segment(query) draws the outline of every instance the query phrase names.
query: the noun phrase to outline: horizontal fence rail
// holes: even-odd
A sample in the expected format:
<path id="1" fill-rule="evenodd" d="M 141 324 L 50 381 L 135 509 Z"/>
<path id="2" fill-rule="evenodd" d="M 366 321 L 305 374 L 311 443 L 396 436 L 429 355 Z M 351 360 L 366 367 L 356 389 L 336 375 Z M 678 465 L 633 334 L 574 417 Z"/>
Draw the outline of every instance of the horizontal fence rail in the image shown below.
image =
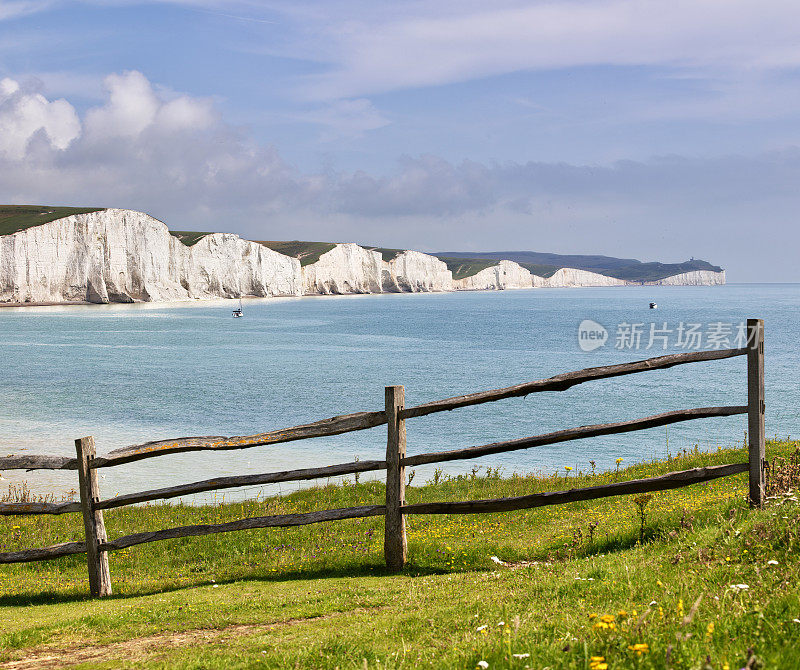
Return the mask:
<path id="1" fill-rule="evenodd" d="M 615 423 L 585 426 L 519 439 L 447 451 L 426 453 L 404 458 L 403 465 L 412 466 L 456 460 L 470 459 L 489 455 L 605 435 L 632 432 L 689 420 L 716 417 L 723 417 L 747 413 L 747 406 L 729 406 L 688 409 L 673 411 L 638 419 Z"/>
<path id="2" fill-rule="evenodd" d="M 386 423 L 385 412 L 360 412 L 335 417 L 308 424 L 250 436 L 229 437 L 182 438 L 178 440 L 153 442 L 123 448 L 110 452 L 107 456 L 96 459 L 94 467 L 106 467 L 119 465 L 155 456 L 202 450 L 233 450 L 281 443 L 305 439 L 330 436 L 372 428 Z"/>
<path id="3" fill-rule="evenodd" d="M 697 468 L 645 479 L 633 480 L 564 491 L 545 492 L 516 497 L 495 499 L 449 502 L 420 503 L 403 506 L 403 514 L 464 514 L 511 511 L 590 500 L 619 495 L 627 495 L 679 488 L 745 472 L 750 468 L 748 463 L 735 464 Z"/>
<path id="4" fill-rule="evenodd" d="M 428 415 L 436 412 L 449 411 L 459 408 L 546 391 L 563 391 L 582 383 L 642 372 L 664 369 L 687 363 L 720 360 L 744 355 L 748 352 L 746 348 L 738 348 L 667 355 L 633 362 L 585 369 L 561 374 L 548 378 L 505 388 L 474 393 L 428 403 L 404 409 L 399 418 L 406 419 Z"/>
<path id="5" fill-rule="evenodd" d="M 19 503 L 0 503 L 0 516 L 25 515 L 57 515 L 68 513 L 81 512 L 81 502 L 63 502 L 59 503 L 41 502 L 21 502 Z"/>
<path id="6" fill-rule="evenodd" d="M 172 498 L 216 490 L 246 486 L 323 478 L 386 469 L 386 461 L 359 461 L 350 463 L 317 468 L 295 470 L 263 474 L 223 477 L 196 482 L 188 484 L 136 493 L 122 495 L 96 502 L 94 508 L 103 510 L 155 500 Z"/>
<path id="7" fill-rule="evenodd" d="M 38 469 L 55 470 L 78 470 L 77 459 L 63 456 L 41 455 L 26 455 L 22 456 L 10 456 L 0 457 L 0 471 L 5 470 L 34 470 Z"/>
<path id="8" fill-rule="evenodd" d="M 12 552 L 0 553 L 0 564 L 4 564 L 30 562 L 53 559 L 76 554 L 86 553 L 86 542 L 67 542 L 43 548 L 36 548 L 28 549 Z"/>
<path id="9" fill-rule="evenodd" d="M 86 553 L 91 593 L 97 597 L 111 594 L 108 552 L 150 542 L 260 528 L 287 527 L 365 517 L 385 516 L 384 552 L 387 565 L 392 570 L 403 568 L 407 553 L 405 517 L 412 514 L 460 514 L 502 512 L 677 488 L 748 472 L 751 504 L 760 505 L 763 500 L 764 442 L 763 321 L 752 319 L 747 321 L 748 347 L 674 354 L 632 362 L 584 369 L 514 386 L 453 397 L 405 408 L 403 386 L 386 387 L 385 410 L 342 415 L 295 427 L 240 437 L 205 436 L 156 441 L 117 449 L 103 456 L 96 456 L 93 437 L 76 440 L 77 458 L 41 455 L 0 457 L 0 470 L 27 469 L 78 470 L 80 502 L 0 502 L 0 516 L 83 512 L 86 541 L 0 553 L 0 563 L 30 562 Z M 512 498 L 405 504 L 405 467 L 472 458 L 599 436 L 632 432 L 697 419 L 730 416 L 748 414 L 748 462 L 696 468 L 648 478 L 562 491 L 541 492 Z M 545 391 L 563 391 L 585 382 L 674 367 L 686 363 L 721 360 L 746 355 L 748 402 L 745 406 L 704 407 L 676 410 L 631 420 L 571 428 L 535 436 L 446 451 L 406 456 L 406 420 L 435 413 Z M 247 518 L 224 523 L 194 525 L 137 533 L 110 540 L 106 537 L 103 510 L 223 489 L 283 482 L 318 479 L 386 469 L 386 504 Z M 100 499 L 96 469 L 121 465 L 156 456 L 194 451 L 220 451 L 275 444 L 363 430 L 388 424 L 386 460 L 357 461 L 329 466 L 216 478 Z"/>
<path id="10" fill-rule="evenodd" d="M 254 517 L 218 524 L 185 526 L 156 531 L 133 534 L 100 544 L 101 551 L 121 549 L 139 544 L 175 538 L 200 536 L 242 530 L 272 527 L 288 527 L 305 525 L 328 521 L 385 515 L 385 505 L 370 505 L 357 507 L 261 517 Z"/>

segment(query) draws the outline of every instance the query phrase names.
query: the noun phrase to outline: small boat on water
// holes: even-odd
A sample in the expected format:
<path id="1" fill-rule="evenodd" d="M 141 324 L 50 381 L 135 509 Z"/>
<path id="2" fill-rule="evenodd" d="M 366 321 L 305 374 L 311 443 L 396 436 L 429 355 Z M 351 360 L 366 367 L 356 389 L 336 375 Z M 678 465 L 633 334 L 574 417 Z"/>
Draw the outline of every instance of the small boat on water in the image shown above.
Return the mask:
<path id="1" fill-rule="evenodd" d="M 653 302 L 650 302 L 649 304 L 649 308 L 652 309 L 657 309 L 657 303 Z"/>
<path id="2" fill-rule="evenodd" d="M 239 300 L 239 307 L 233 310 L 232 314 L 234 318 L 239 318 L 243 317 L 243 311 L 242 307 L 241 298 Z"/>

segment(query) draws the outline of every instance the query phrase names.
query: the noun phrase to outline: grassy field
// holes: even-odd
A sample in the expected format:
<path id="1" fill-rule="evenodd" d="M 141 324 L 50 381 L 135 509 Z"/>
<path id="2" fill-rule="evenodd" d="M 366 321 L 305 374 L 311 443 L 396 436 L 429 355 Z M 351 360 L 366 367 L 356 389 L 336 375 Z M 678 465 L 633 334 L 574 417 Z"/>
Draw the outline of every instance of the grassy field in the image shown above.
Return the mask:
<path id="1" fill-rule="evenodd" d="M 400 249 L 386 248 L 365 246 L 364 248 L 375 251 L 381 253 L 382 259 L 383 261 L 390 262 L 405 250 Z"/>
<path id="2" fill-rule="evenodd" d="M 72 215 L 101 211 L 103 208 L 58 207 L 26 205 L 0 205 L 0 235 L 7 235 Z"/>
<path id="3" fill-rule="evenodd" d="M 676 669 L 800 668 L 796 642 L 800 634 L 800 508 L 790 489 L 798 483 L 797 455 L 769 479 L 779 492 L 764 510 L 750 511 L 745 501 L 747 481 L 744 475 L 654 495 L 648 500 L 624 497 L 495 515 L 408 517 L 409 567 L 399 575 L 386 575 L 382 559 L 383 520 L 379 517 L 287 529 L 260 530 L 154 543 L 110 554 L 114 596 L 97 602 L 88 599 L 84 556 L 0 568 L 0 668 L 49 668 L 71 663 L 88 668 L 561 668 L 593 670 L 652 668 Z M 562 467 L 549 476 L 529 476 L 475 468 L 472 474 L 451 479 L 437 472 L 429 483 L 413 480 L 407 491 L 408 502 L 499 497 L 635 478 L 696 466 L 746 460 L 742 449 L 720 449 L 712 453 L 685 451 L 668 459 L 596 474 L 590 462 L 579 472 Z M 379 481 L 350 482 L 303 490 L 284 497 L 197 507 L 174 504 L 114 510 L 105 514 L 109 536 L 184 524 L 224 521 L 249 516 L 383 502 L 384 490 Z M 80 515 L 57 517 L 3 518 L 2 551 L 82 538 Z M 777 464 L 799 450 L 796 442 L 770 442 L 767 457 Z"/>
<path id="4" fill-rule="evenodd" d="M 463 279 L 475 275 L 484 269 L 496 266 L 499 262 L 496 260 L 470 259 L 443 257 L 438 258 L 445 263 L 451 272 L 454 280 Z"/>
<path id="5" fill-rule="evenodd" d="M 438 258 L 446 264 L 453 274 L 453 279 L 461 279 L 472 276 L 485 269 L 491 267 L 498 265 L 500 258 L 497 259 L 467 258 L 438 256 Z M 550 277 L 560 268 L 556 266 L 540 265 L 524 262 L 519 264 L 533 274 L 543 277 Z"/>

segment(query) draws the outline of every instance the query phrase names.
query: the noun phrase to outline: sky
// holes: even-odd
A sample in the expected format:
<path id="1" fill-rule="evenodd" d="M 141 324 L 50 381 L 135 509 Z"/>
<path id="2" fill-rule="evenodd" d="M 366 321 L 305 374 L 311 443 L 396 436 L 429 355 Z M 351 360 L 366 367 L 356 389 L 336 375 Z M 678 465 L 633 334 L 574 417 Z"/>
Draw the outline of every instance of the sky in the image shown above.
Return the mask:
<path id="1" fill-rule="evenodd" d="M 546 1 L 263 0 L 92 0 L 0 0 L 0 202 L 131 208 L 148 212 L 178 230 L 230 231 L 257 240 L 299 239 L 341 241 L 425 251 L 527 250 L 610 255 L 673 263 L 698 257 L 726 267 L 729 281 L 799 281 L 800 139 L 800 4 L 793 0 L 577 0 Z"/>

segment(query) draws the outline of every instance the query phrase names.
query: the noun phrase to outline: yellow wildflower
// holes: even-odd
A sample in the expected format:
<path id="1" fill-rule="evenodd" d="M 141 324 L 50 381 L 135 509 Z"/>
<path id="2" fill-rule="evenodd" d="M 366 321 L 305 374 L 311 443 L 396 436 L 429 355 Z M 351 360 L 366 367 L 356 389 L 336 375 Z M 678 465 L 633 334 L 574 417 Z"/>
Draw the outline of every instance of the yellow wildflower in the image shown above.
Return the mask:
<path id="1" fill-rule="evenodd" d="M 616 617 L 613 615 L 605 614 L 600 617 L 598 621 L 594 625 L 595 630 L 615 630 L 616 626 L 615 621 Z"/>
<path id="2" fill-rule="evenodd" d="M 639 643 L 628 646 L 628 649 L 635 652 L 637 656 L 641 656 L 641 655 L 649 652 L 649 645 L 646 643 Z"/>
<path id="3" fill-rule="evenodd" d="M 706 634 L 706 642 L 709 642 L 712 638 L 715 627 L 715 626 L 714 622 L 710 622 L 707 627 Z"/>

